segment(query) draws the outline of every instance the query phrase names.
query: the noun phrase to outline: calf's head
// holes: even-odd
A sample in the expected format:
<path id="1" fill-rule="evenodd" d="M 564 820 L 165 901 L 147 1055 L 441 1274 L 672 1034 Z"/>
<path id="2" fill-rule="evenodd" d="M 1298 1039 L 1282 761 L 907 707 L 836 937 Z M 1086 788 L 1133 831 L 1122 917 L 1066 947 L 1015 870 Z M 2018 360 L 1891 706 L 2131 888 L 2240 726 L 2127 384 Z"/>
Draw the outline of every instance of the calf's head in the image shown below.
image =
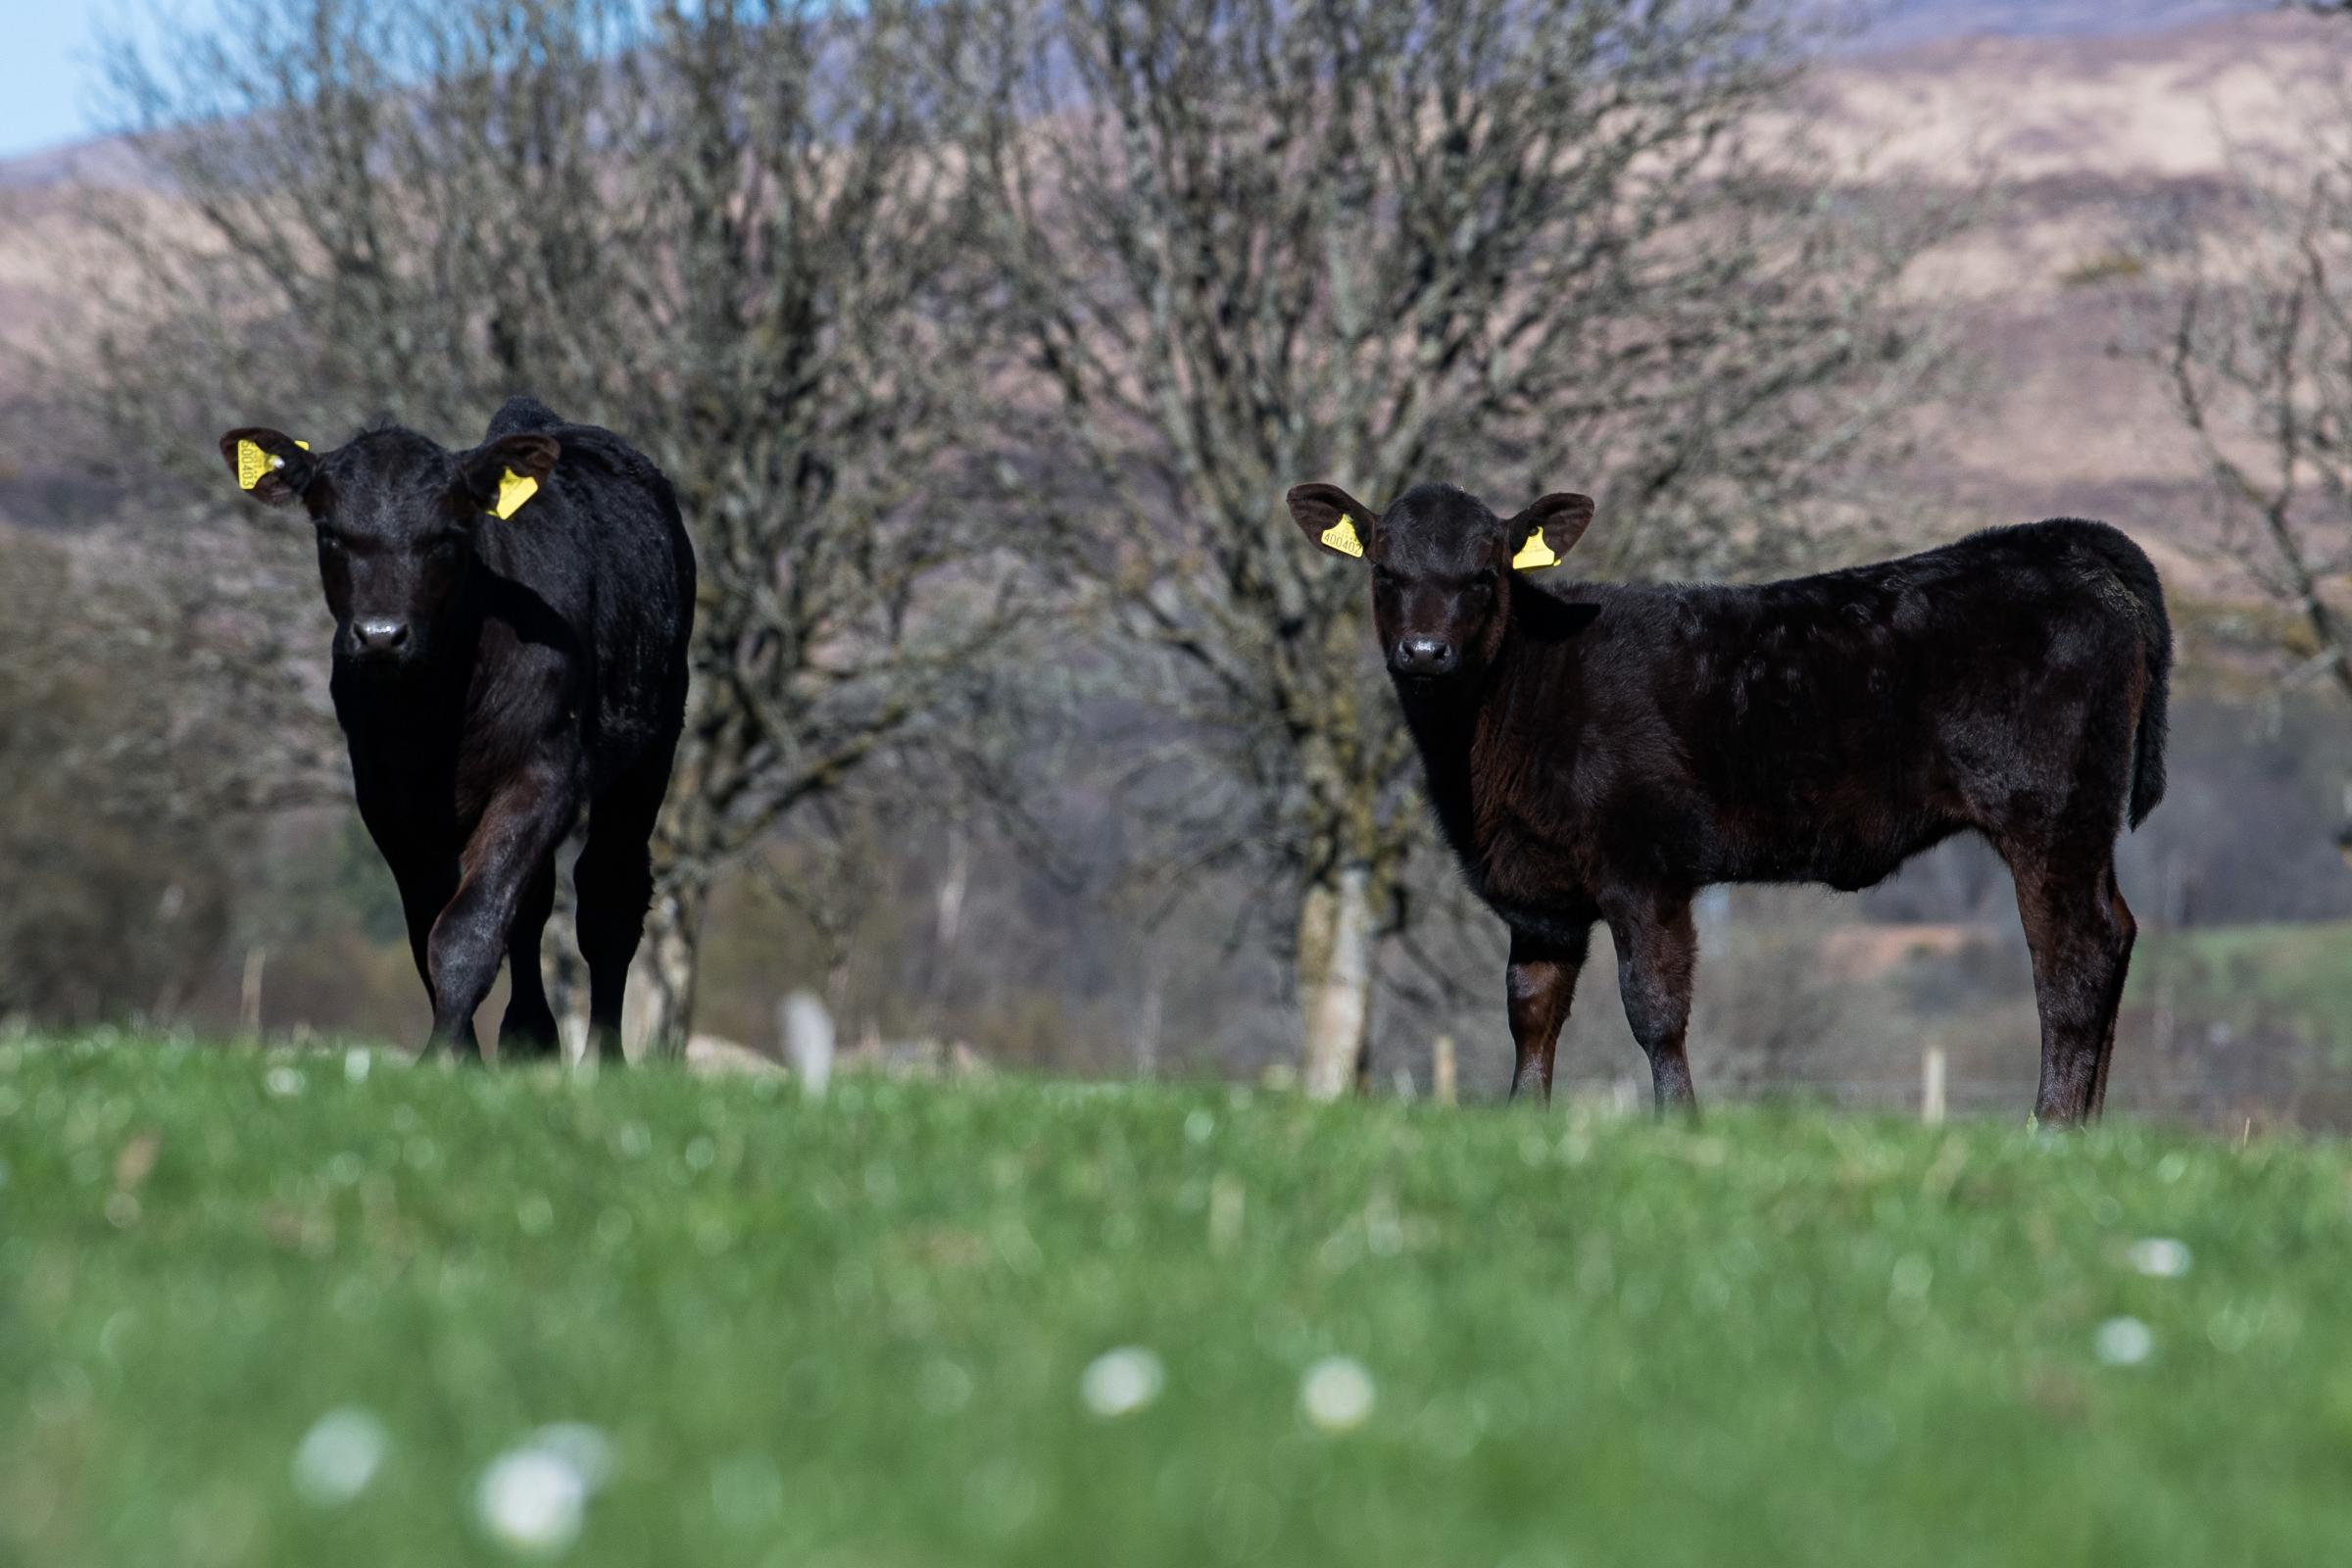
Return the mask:
<path id="1" fill-rule="evenodd" d="M 273 429 L 244 426 L 220 437 L 220 450 L 241 488 L 266 505 L 283 507 L 299 501 L 315 524 L 321 582 L 335 624 L 335 657 L 364 667 L 391 671 L 424 660 L 474 565 L 474 530 L 514 517 L 550 472 L 560 451 L 559 442 L 541 434 L 513 435 L 467 452 L 452 453 L 413 431 L 395 428 L 367 431 L 334 450 L 314 454 L 307 444 Z"/>
<path id="2" fill-rule="evenodd" d="M 1510 518 L 1499 518 L 1479 499 L 1451 486 L 1424 484 L 1405 492 L 1382 514 L 1331 484 L 1313 483 L 1292 488 L 1287 501 L 1295 521 L 1319 548 L 1336 555 L 1360 559 L 1371 568 L 1375 626 L 1390 671 L 1399 677 L 1428 681 L 1479 672 L 1496 657 L 1507 633 L 1516 575 L 1554 565 L 1580 538 L 1593 516 L 1593 501 L 1583 495 L 1550 493 Z"/>

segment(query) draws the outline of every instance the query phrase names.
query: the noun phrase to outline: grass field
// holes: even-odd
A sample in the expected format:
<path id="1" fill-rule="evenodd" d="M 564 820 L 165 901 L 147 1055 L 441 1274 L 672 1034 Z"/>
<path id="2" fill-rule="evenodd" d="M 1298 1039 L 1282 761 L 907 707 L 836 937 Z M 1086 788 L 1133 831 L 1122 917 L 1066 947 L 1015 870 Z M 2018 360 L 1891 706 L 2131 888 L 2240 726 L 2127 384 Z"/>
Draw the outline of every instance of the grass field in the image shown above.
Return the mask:
<path id="1" fill-rule="evenodd" d="M 89 1041 L 0 1046 L 0 1561 L 24 1565 L 448 1564 L 545 1555 L 605 1564 L 2071 1564 L 2328 1563 L 2352 1551 L 2352 1169 L 2337 1144 L 2205 1142 L 2120 1125 L 2083 1138 L 2037 1138 L 2018 1128 L 1723 1111 L 1695 1129 L 1544 1113 L 1304 1103 L 1223 1089 L 844 1081 L 819 1104 L 771 1080 L 457 1072 L 340 1053 L 289 1056 Z"/>

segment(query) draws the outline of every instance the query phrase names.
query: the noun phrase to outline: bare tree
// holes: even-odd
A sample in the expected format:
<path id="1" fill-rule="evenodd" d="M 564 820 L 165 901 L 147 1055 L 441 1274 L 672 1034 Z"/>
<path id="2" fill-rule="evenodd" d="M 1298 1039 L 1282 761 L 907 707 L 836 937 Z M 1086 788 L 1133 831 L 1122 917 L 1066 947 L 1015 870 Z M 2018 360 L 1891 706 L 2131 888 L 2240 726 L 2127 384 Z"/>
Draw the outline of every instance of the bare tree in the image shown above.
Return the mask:
<path id="1" fill-rule="evenodd" d="M 2235 214 L 2227 233 L 2194 250 L 2158 356 L 2175 405 L 2215 483 L 2228 550 L 2256 585 L 2291 615 L 2287 649 L 2302 656 L 2301 673 L 2322 675 L 2352 696 L 2352 627 L 2338 602 L 2352 564 L 2352 143 L 2340 137 L 2333 146 L 2314 140 L 2311 165 L 2292 187 L 2256 187 L 2251 216 Z"/>
<path id="2" fill-rule="evenodd" d="M 1048 396 L 1018 405 L 1025 438 L 1081 460 L 1058 491 L 1064 558 L 1161 672 L 1146 681 L 1223 782 L 1185 794 L 1198 832 L 1190 865 L 1251 861 L 1268 868 L 1296 958 L 1306 1085 L 1334 1096 L 1364 1071 L 1377 937 L 1399 926 L 1406 856 L 1424 837 L 1403 733 L 1362 634 L 1360 578 L 1299 546 L 1280 499 L 1289 484 L 1322 477 L 1382 499 L 1415 478 L 1454 477 L 1509 506 L 1569 484 L 1602 498 L 1592 567 L 1712 572 L 1787 560 L 1815 538 L 1786 520 L 1915 393 L 1924 364 L 1891 298 L 1915 239 L 1880 226 L 1787 125 L 1761 136 L 1758 116 L 1788 101 L 1794 43 L 1780 8 L 1761 0 L 1000 0 L 1000 23 L 981 33 L 998 109 L 973 156 L 998 197 L 988 233 L 1013 334 Z"/>
<path id="3" fill-rule="evenodd" d="M 103 357 L 109 426 L 133 453 L 193 453 L 221 422 L 267 417 L 330 438 L 380 410 L 456 438 L 516 389 L 628 434 L 676 481 L 701 561 L 693 700 L 657 853 L 658 889 L 636 984 L 653 1040 L 674 1050 L 691 1007 L 701 918 L 712 878 L 794 812 L 895 746 L 913 744 L 1015 623 L 1008 583 L 980 521 L 916 506 L 953 472 L 980 392 L 958 279 L 969 183 L 936 149 L 949 136 L 929 67 L 957 44 L 961 7 L 914 0 L 628 4 L 618 0 L 227 0 L 185 35 L 114 53 L 114 82 L 163 192 L 119 204 L 107 217 L 123 268 Z M 256 595 L 255 617 L 301 625 L 286 597 L 306 591 L 299 540 L 260 547 L 273 592 Z"/>
<path id="4" fill-rule="evenodd" d="M 231 844 L 187 830 L 203 818 L 166 757 L 175 748 L 209 753 L 232 743 L 202 710 L 184 710 L 168 699 L 181 682 L 184 651 L 156 629 L 166 622 L 154 594 L 117 560 L 102 564 L 41 537 L 0 527 L 0 1019 L 24 1015 L 74 1025 L 131 1015 L 170 1018 L 195 989 L 221 944 L 233 876 Z"/>
<path id="5" fill-rule="evenodd" d="M 2288 689 L 2318 679 L 2352 697 L 2352 610 L 2344 603 L 2352 574 L 2352 79 L 2340 78 L 2291 107 L 2301 133 L 2279 147 L 2239 149 L 2236 186 L 2216 217 L 2184 243 L 2169 233 L 2149 245 L 2167 281 L 2153 358 L 2214 487 L 2225 551 L 2281 613 L 2268 626 Z M 2337 845 L 2352 858 L 2352 781 L 2346 781 Z"/>

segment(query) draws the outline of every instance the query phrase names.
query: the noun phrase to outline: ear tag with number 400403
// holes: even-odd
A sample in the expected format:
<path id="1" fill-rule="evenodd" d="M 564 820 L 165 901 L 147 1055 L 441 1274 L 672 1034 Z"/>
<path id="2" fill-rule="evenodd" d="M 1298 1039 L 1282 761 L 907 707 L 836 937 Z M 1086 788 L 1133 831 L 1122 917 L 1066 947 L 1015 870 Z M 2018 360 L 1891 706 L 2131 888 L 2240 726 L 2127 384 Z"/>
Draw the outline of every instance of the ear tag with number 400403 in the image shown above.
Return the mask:
<path id="1" fill-rule="evenodd" d="M 283 467 L 283 459 L 267 453 L 251 439 L 240 438 L 237 449 L 237 475 L 241 490 L 252 491 L 266 473 Z M 310 450 L 309 443 L 298 439 L 294 444 L 305 451 Z"/>
<path id="2" fill-rule="evenodd" d="M 1554 565 L 1561 559 L 1545 543 L 1540 526 L 1531 535 L 1509 564 L 1515 569 L 1535 569 Z"/>
<path id="3" fill-rule="evenodd" d="M 510 468 L 503 472 L 496 501 L 492 510 L 498 519 L 507 520 L 538 492 L 539 484 L 536 478 L 516 474 Z"/>
<path id="4" fill-rule="evenodd" d="M 1342 514 L 1337 522 L 1319 536 L 1321 544 L 1349 556 L 1360 558 L 1363 553 L 1363 547 L 1348 514 Z"/>

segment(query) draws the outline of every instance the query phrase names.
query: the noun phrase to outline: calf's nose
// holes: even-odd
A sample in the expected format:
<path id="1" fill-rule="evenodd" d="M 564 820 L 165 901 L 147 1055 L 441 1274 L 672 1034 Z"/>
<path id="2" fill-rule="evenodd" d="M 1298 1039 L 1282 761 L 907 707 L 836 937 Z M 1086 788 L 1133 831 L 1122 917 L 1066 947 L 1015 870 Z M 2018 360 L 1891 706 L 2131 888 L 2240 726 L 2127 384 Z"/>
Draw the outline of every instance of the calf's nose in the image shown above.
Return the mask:
<path id="1" fill-rule="evenodd" d="M 369 655 L 391 654 L 400 651 L 409 641 L 409 625 L 404 621 L 378 618 L 358 620 L 353 624 L 352 633 L 356 651 Z"/>
<path id="2" fill-rule="evenodd" d="M 1399 640 L 1392 655 L 1391 666 L 1397 673 L 1415 675 L 1436 675 L 1449 672 L 1455 665 L 1456 654 L 1451 644 L 1439 638 L 1424 636 L 1408 636 Z"/>

